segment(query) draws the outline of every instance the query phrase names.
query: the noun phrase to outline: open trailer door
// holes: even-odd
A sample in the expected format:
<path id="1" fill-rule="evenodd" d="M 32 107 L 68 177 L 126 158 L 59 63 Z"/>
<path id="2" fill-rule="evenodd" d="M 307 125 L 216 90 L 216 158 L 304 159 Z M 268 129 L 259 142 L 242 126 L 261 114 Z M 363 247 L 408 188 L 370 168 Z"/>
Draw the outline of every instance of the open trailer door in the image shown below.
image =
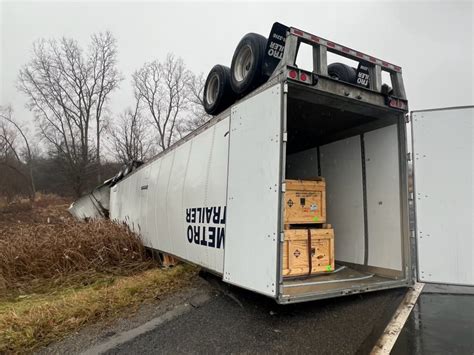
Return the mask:
<path id="1" fill-rule="evenodd" d="M 223 281 L 272 297 L 276 297 L 277 287 L 277 256 L 279 213 L 280 167 L 282 130 L 281 125 L 281 83 L 276 85 L 232 107 L 230 122 L 226 232 Z"/>
<path id="2" fill-rule="evenodd" d="M 474 286 L 474 202 L 474 106 L 418 111 L 411 112 L 412 128 L 414 177 L 414 191 L 416 214 L 417 268 L 419 281 L 423 282 Z"/>

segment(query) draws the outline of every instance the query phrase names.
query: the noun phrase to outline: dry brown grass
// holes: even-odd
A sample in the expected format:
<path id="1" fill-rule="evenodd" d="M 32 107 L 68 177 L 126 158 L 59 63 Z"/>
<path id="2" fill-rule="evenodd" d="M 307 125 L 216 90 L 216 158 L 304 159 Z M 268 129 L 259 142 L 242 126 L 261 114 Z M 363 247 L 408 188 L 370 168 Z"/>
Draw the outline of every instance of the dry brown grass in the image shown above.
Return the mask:
<path id="1" fill-rule="evenodd" d="M 36 207 L 32 210 L 21 209 L 15 215 L 21 222 L 6 222 L 0 223 L 0 294 L 25 292 L 45 283 L 53 284 L 70 283 L 76 283 L 81 279 L 86 282 L 91 280 L 95 274 L 125 275 L 145 270 L 158 264 L 148 257 L 140 240 L 124 226 L 105 220 L 86 223 L 76 221 L 64 213 L 64 205 L 45 204 L 45 207 Z"/>
<path id="2" fill-rule="evenodd" d="M 36 196 L 35 201 L 33 202 L 26 198 L 16 198 L 12 203 L 7 203 L 4 199 L 0 198 L 0 227 L 12 223 L 54 223 L 72 219 L 67 209 L 72 201 L 71 199 L 50 194 L 44 194 L 38 193 Z"/>
<path id="3" fill-rule="evenodd" d="M 196 270 L 185 265 L 166 270 L 157 268 L 158 263 L 148 256 L 140 240 L 124 226 L 107 221 L 98 221 L 86 223 L 75 221 L 67 211 L 69 201 L 53 196 L 43 196 L 32 204 L 28 201 L 19 201 L 0 208 L 0 352 L 20 352 L 29 351 L 60 338 L 85 324 L 129 312 L 142 303 L 186 285 L 194 277 Z"/>
<path id="4" fill-rule="evenodd" d="M 188 265 L 179 265 L 171 269 L 154 269 L 142 272 L 133 276 L 127 276 L 113 277 L 98 281 L 91 285 L 74 288 L 70 287 L 59 290 L 52 294 L 35 294 L 17 298 L 14 302 L 0 301 L 0 353 L 21 353 L 30 352 L 61 338 L 85 325 L 105 319 L 109 320 L 120 316 L 132 314 L 142 304 L 156 299 L 189 285 L 196 273 L 196 269 Z"/>
<path id="5" fill-rule="evenodd" d="M 53 280 L 59 282 L 75 275 L 83 275 L 86 279 L 88 274 L 95 273 L 128 274 L 158 265 L 146 256 L 145 250 L 139 239 L 125 227 L 108 221 L 96 221 L 88 223 L 71 222 L 60 224 L 18 224 L 6 227 L 0 228 L 0 293 L 2 288 L 11 290 L 16 289 L 23 293 L 26 287 L 33 286 L 42 280 Z"/>

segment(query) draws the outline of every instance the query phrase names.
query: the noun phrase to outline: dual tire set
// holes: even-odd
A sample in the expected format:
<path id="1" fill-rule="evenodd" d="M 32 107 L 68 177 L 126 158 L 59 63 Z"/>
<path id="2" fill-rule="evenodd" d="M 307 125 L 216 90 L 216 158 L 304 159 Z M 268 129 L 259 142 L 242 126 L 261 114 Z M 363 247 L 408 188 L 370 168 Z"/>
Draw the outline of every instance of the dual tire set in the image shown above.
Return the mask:
<path id="1" fill-rule="evenodd" d="M 263 83 L 268 80 L 268 75 L 263 74 L 263 65 L 267 43 L 267 39 L 265 37 L 255 33 L 249 33 L 242 38 L 235 51 L 232 60 L 230 68 L 223 65 L 215 65 L 211 70 L 206 79 L 203 96 L 203 102 L 205 111 L 211 115 L 216 115 L 225 110 L 237 100 L 241 98 Z M 333 63 L 328 66 L 328 75 L 335 79 L 351 83 L 356 83 L 356 70 L 350 66 L 340 63 Z"/>
<path id="2" fill-rule="evenodd" d="M 231 105 L 238 99 L 244 96 L 258 86 L 265 82 L 268 78 L 263 74 L 262 67 L 265 56 L 265 52 L 267 39 L 259 34 L 249 33 L 242 38 L 235 51 L 232 60 L 230 68 L 222 65 L 215 65 L 211 70 L 207 77 L 204 89 L 203 99 L 205 111 L 209 114 L 216 115 L 223 111 Z"/>

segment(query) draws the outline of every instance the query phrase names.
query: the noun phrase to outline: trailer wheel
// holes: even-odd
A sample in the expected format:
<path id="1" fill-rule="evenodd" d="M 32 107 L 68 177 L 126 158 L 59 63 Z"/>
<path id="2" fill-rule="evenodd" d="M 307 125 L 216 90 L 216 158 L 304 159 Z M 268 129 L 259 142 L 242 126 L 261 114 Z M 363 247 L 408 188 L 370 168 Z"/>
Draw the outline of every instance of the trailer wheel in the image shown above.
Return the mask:
<path id="1" fill-rule="evenodd" d="M 265 50 L 267 42 L 266 38 L 258 34 L 253 33 L 249 33 L 242 38 L 237 47 L 232 58 L 231 69 L 231 86 L 233 91 L 240 96 L 245 95 L 260 84 L 264 82 L 265 79 L 262 73 L 262 66 L 265 55 Z"/>
<path id="2" fill-rule="evenodd" d="M 203 103 L 205 111 L 209 114 L 216 115 L 224 110 L 232 104 L 235 100 L 235 95 L 232 90 L 230 84 L 230 69 L 222 65 L 215 65 L 209 73 L 205 83 L 203 97 Z"/>
<path id="3" fill-rule="evenodd" d="M 342 63 L 333 63 L 329 65 L 328 66 L 328 75 L 332 78 L 342 81 L 350 83 L 355 83 L 356 81 L 356 70 L 353 68 L 349 66 Z"/>

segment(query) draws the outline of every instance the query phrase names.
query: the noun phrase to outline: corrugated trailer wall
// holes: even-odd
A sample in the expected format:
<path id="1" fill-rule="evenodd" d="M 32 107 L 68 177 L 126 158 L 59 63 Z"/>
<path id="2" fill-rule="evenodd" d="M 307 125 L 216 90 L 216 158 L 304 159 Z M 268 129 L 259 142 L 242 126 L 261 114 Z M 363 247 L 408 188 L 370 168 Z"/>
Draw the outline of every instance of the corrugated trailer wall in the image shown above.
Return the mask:
<path id="1" fill-rule="evenodd" d="M 228 144 L 229 117 L 226 117 L 170 151 L 135 172 L 112 188 L 110 217 L 113 219 L 126 222 L 130 227 L 141 234 L 146 246 L 163 251 L 195 263 L 219 273 L 223 273 L 225 233 Z"/>

